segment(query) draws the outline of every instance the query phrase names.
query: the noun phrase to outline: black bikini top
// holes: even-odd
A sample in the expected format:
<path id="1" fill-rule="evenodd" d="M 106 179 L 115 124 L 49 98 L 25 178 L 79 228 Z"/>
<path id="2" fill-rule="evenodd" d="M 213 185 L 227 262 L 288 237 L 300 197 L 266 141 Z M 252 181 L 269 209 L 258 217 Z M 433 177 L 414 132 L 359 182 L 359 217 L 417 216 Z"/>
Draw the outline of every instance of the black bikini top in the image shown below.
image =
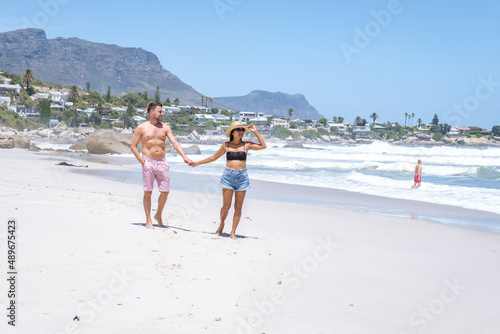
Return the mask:
<path id="1" fill-rule="evenodd" d="M 227 160 L 237 160 L 246 161 L 247 153 L 243 151 L 228 151 L 226 154 Z"/>

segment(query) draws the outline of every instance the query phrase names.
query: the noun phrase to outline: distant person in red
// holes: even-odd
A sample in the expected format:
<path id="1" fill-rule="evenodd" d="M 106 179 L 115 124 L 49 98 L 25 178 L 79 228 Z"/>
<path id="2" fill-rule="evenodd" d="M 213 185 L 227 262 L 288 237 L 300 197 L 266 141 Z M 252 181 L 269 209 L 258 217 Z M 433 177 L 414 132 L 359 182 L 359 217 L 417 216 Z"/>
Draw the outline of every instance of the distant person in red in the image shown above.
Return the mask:
<path id="1" fill-rule="evenodd" d="M 414 183 L 411 188 L 412 190 L 417 184 L 417 189 L 420 187 L 421 183 L 422 162 L 420 159 L 419 159 L 417 164 L 415 167 Z"/>

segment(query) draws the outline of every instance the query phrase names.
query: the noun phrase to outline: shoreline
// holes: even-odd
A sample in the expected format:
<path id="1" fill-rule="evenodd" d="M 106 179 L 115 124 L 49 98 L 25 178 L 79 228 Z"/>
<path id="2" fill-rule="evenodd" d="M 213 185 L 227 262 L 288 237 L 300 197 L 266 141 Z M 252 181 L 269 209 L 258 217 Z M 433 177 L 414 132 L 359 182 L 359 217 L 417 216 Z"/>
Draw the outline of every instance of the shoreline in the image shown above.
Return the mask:
<path id="1" fill-rule="evenodd" d="M 246 197 L 254 199 L 274 202 L 302 204 L 340 209 L 357 212 L 404 218 L 495 233 L 500 233 L 500 215 L 492 212 L 451 205 L 431 203 L 424 201 L 387 197 L 346 190 L 251 179 L 252 188 L 247 193 Z M 129 162 L 130 158 L 121 156 L 71 153 L 62 152 L 62 155 L 81 161 L 105 163 L 106 168 L 94 170 L 73 169 L 73 172 L 80 174 L 87 174 L 116 181 L 132 183 L 141 186 L 142 182 L 140 169 L 126 168 L 121 164 Z M 172 190 L 178 190 L 220 196 L 219 175 L 209 175 L 171 170 L 171 184 Z M 413 190 L 417 195 L 419 190 Z"/>
<path id="2" fill-rule="evenodd" d="M 247 198 L 276 202 L 304 204 L 310 205 L 334 208 L 357 212 L 404 218 L 495 233 L 500 233 L 500 215 L 492 212 L 444 204 L 439 204 L 423 201 L 382 196 L 346 190 L 258 180 L 251 180 L 253 188 L 247 194 Z M 138 185 L 142 184 L 140 170 L 123 168 L 122 164 L 130 162 L 130 158 L 116 155 L 93 154 L 77 152 L 42 150 L 43 154 L 65 157 L 76 161 L 93 162 L 98 162 L 100 166 L 107 166 L 101 170 L 87 171 L 80 169 L 73 169 L 75 173 L 90 174 L 99 177 L 133 183 Z M 218 184 L 220 175 L 208 175 L 171 170 L 172 180 L 172 189 L 200 193 L 200 192 L 218 196 L 220 191 Z M 116 175 L 121 175 L 118 179 Z"/>
<path id="3" fill-rule="evenodd" d="M 397 217 L 453 226 L 494 233 L 500 233 L 500 215 L 490 212 L 443 204 L 438 204 L 415 200 L 393 198 L 337 189 L 274 182 L 259 180 L 251 180 L 252 187 L 247 193 L 246 198 L 273 202 L 303 204 L 318 207 L 334 208 L 355 212 Z M 218 186 L 219 176 L 175 171 L 171 171 L 171 186 L 172 190 L 186 191 L 198 194 L 220 195 L 220 190 Z M 116 181 L 127 182 L 141 186 L 142 182 L 140 171 L 106 169 L 90 171 L 77 169 L 72 171 L 79 174 L 85 174 Z"/>

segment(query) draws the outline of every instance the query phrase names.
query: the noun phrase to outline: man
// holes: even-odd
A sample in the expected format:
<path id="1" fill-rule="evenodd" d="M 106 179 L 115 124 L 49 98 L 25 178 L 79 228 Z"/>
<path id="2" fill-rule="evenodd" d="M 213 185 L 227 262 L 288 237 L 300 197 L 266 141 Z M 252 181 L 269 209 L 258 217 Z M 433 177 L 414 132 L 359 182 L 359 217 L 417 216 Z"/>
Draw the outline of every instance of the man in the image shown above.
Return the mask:
<path id="1" fill-rule="evenodd" d="M 143 188 L 144 191 L 143 204 L 146 216 L 146 228 L 152 229 L 153 225 L 150 213 L 151 209 L 151 198 L 154 181 L 156 179 L 160 193 L 158 200 L 158 208 L 154 217 L 157 221 L 159 227 L 164 227 L 162 220 L 162 212 L 167 200 L 170 189 L 170 184 L 169 165 L 166 161 L 165 156 L 165 142 L 167 137 L 173 147 L 182 157 L 187 164 L 192 164 L 192 160 L 188 159 L 179 143 L 176 140 L 171 129 L 168 125 L 161 123 L 163 112 L 161 103 L 152 102 L 148 105 L 147 110 L 149 114 L 149 120 L 137 126 L 133 138 L 131 146 L 131 151 L 142 166 Z M 142 145 L 142 157 L 139 152 L 138 147 L 140 141 Z"/>
<path id="2" fill-rule="evenodd" d="M 418 184 L 417 189 L 420 187 L 421 183 L 422 162 L 420 159 L 419 159 L 417 164 L 415 167 L 414 183 L 412 187 L 410 188 L 412 189 Z"/>

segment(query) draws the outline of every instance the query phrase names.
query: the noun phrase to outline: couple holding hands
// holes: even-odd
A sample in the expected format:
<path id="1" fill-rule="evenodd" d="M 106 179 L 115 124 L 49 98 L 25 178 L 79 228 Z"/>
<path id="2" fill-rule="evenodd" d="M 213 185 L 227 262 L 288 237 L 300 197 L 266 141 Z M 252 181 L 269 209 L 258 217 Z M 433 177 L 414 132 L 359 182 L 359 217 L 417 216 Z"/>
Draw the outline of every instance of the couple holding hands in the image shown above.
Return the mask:
<path id="1" fill-rule="evenodd" d="M 246 164 L 247 152 L 251 150 L 261 150 L 266 148 L 265 142 L 253 124 L 246 126 L 238 121 L 232 122 L 225 135 L 230 138 L 228 142 L 223 143 L 216 153 L 209 157 L 200 161 L 193 161 L 186 156 L 182 148 L 175 138 L 170 127 L 160 122 L 163 115 L 162 104 L 153 102 L 148 105 L 149 120 L 137 126 L 132 140 L 131 151 L 142 166 L 143 187 L 144 191 L 143 203 L 146 216 L 146 228 L 153 228 L 151 216 L 151 198 L 154 181 L 156 179 L 160 193 L 158 200 L 158 208 L 154 217 L 157 221 L 159 227 L 163 227 L 162 214 L 170 189 L 169 165 L 165 158 L 165 142 L 167 137 L 174 148 L 189 166 L 194 167 L 215 161 L 225 154 L 227 161 L 220 182 L 223 198 L 223 204 L 220 211 L 220 224 L 215 234 L 222 235 L 225 221 L 231 206 L 233 195 L 235 200 L 232 230 L 230 234 L 230 239 L 236 239 L 236 229 L 240 221 L 246 190 L 250 188 L 250 184 Z M 243 135 L 249 131 L 254 132 L 259 144 L 243 140 Z M 138 149 L 139 141 L 142 145 L 142 156 Z"/>

